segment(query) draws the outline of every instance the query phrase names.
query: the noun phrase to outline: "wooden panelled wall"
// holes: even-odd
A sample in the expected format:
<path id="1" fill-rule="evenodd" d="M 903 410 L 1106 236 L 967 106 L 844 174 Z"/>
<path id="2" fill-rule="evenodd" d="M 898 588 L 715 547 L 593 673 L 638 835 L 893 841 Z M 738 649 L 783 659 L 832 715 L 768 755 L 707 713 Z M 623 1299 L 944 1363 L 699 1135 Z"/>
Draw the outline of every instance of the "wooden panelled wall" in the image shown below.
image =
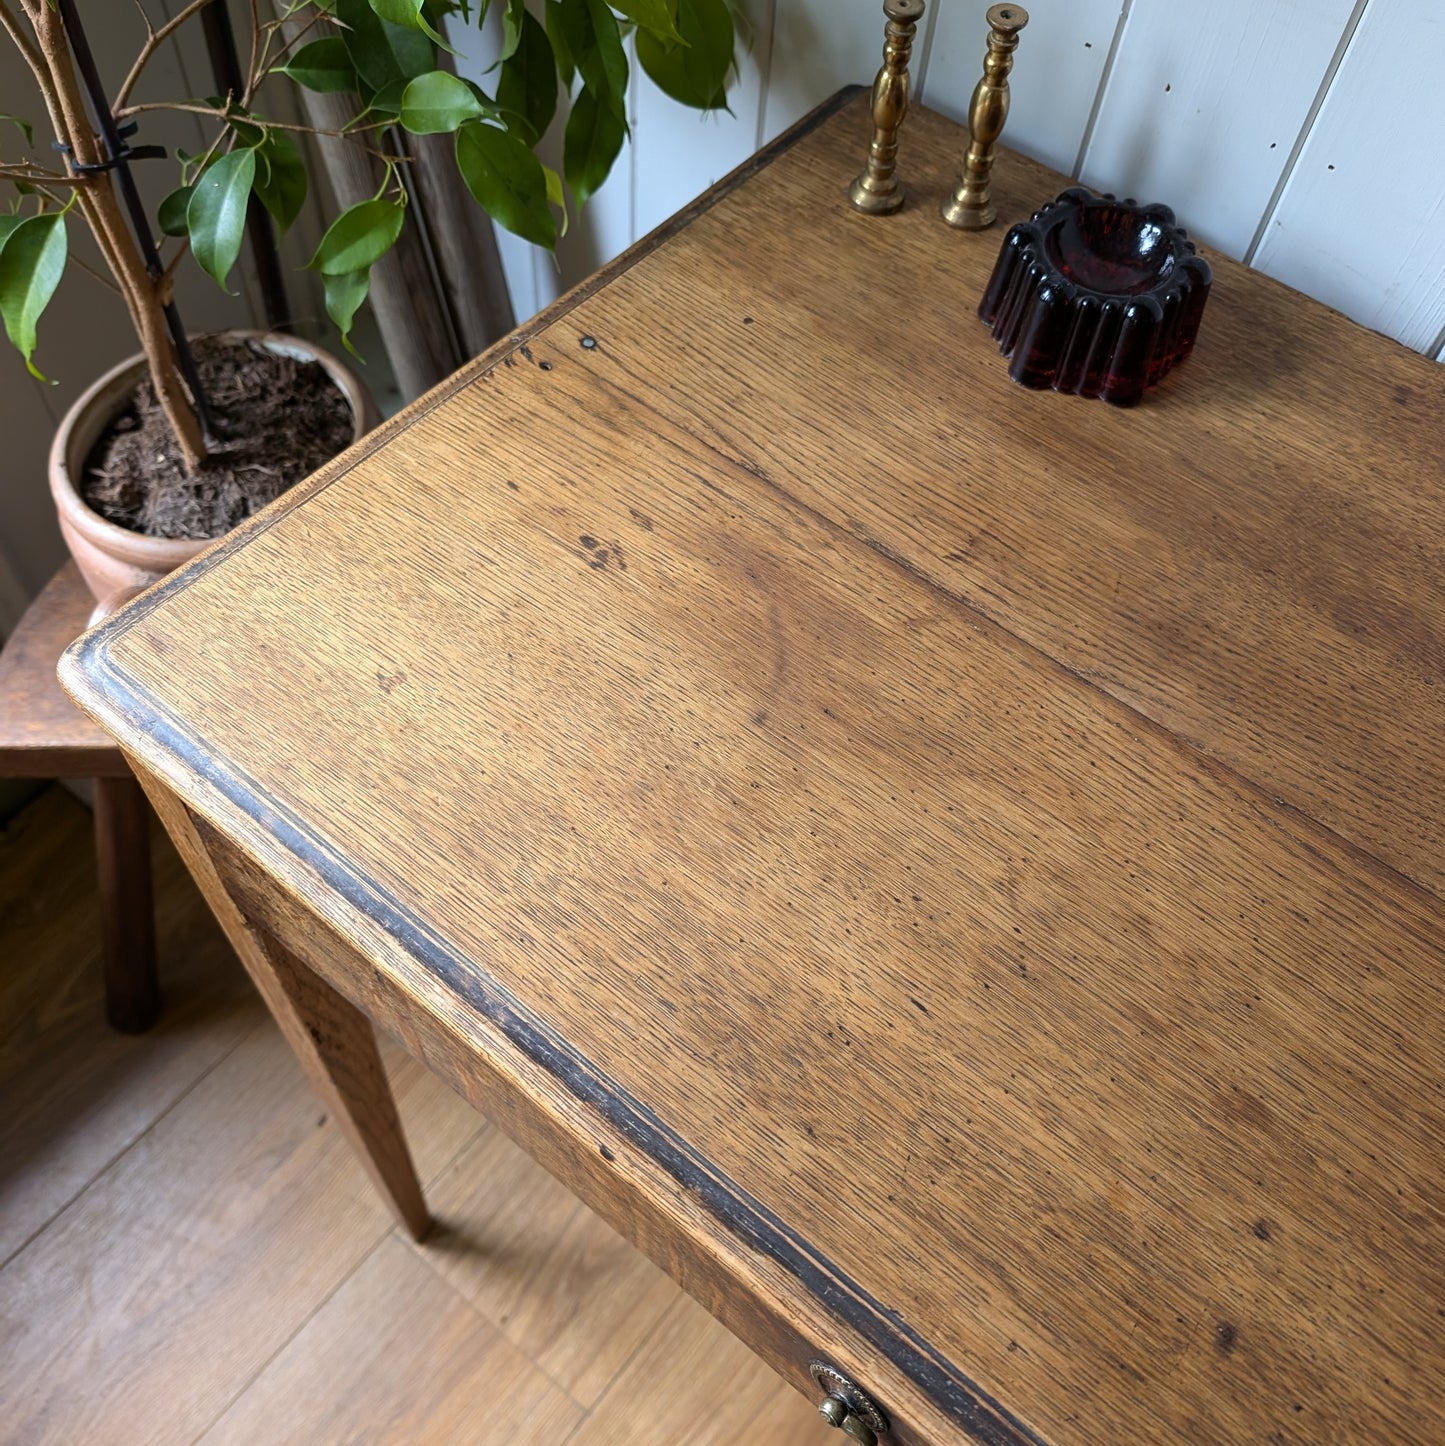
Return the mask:
<path id="1" fill-rule="evenodd" d="M 1099 189 L 1171 204 L 1192 233 L 1414 348 L 1445 359 L 1445 2 L 1430 0 L 1028 0 L 1031 19 L 1017 53 L 1006 142 Z M 879 0 L 737 0 L 752 29 L 726 113 L 698 118 L 642 81 L 633 100 L 633 139 L 612 178 L 561 246 L 560 267 L 524 243 L 506 244 L 505 258 L 517 316 L 523 317 L 650 229 L 845 82 L 870 81 L 879 64 L 883 24 Z M 963 120 L 984 50 L 986 0 L 931 0 L 914 59 L 915 95 L 948 115 Z M 468 61 L 479 77 L 487 64 L 485 36 Z"/>

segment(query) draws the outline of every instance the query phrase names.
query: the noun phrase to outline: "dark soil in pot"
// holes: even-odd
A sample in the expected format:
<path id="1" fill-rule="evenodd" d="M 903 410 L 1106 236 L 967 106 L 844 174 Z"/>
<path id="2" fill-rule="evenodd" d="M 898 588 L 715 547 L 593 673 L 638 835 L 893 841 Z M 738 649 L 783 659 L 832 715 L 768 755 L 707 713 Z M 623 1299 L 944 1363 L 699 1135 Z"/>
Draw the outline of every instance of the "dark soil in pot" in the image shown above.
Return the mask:
<path id="1" fill-rule="evenodd" d="M 207 399 L 215 444 L 210 460 L 194 474 L 188 474 L 148 377 L 142 382 L 132 403 L 100 438 L 86 462 L 78 491 L 91 509 L 120 526 L 155 537 L 209 539 L 225 533 L 344 449 L 354 437 L 351 407 L 321 364 L 278 354 L 248 340 L 203 339 L 194 345 L 197 367 Z"/>

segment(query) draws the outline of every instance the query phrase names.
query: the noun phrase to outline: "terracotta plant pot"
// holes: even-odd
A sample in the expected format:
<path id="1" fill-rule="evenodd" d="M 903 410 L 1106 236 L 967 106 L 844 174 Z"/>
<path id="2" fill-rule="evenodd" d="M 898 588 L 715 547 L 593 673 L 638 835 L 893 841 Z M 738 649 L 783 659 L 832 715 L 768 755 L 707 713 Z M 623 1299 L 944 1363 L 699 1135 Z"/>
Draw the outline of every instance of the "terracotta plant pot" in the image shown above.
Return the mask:
<path id="1" fill-rule="evenodd" d="M 215 539 L 172 539 L 151 537 L 120 526 L 100 516 L 83 501 L 74 483 L 95 443 L 128 402 L 145 371 L 144 356 L 136 356 L 105 373 L 79 397 L 59 424 L 48 459 L 49 479 L 62 534 L 98 605 L 90 621 L 97 621 L 211 545 Z M 238 330 L 221 334 L 225 339 L 252 340 L 276 352 L 321 364 L 346 398 L 354 418 L 353 442 L 379 422 L 377 410 L 361 380 L 341 360 L 308 341 L 285 334 Z"/>

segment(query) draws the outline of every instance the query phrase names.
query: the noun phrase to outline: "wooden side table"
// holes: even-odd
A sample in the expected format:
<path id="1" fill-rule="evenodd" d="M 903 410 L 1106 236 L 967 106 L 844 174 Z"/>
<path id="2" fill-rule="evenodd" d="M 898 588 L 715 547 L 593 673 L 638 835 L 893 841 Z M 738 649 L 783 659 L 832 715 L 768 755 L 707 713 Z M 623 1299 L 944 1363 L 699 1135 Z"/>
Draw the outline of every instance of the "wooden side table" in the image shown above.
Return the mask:
<path id="1" fill-rule="evenodd" d="M 113 1027 L 125 1033 L 140 1033 L 152 1027 L 159 1013 L 150 863 L 150 812 L 143 793 L 112 737 L 77 710 L 60 688 L 55 671 L 59 656 L 85 629 L 95 603 L 73 563 L 66 562 L 27 611 L 0 653 L 0 778 L 92 779 L 94 783 L 94 818 L 102 919 L 103 961 L 107 1018 Z"/>
<path id="2" fill-rule="evenodd" d="M 819 1396 L 847 1376 L 887 1416 L 889 1445 L 1445 1441 L 1445 634 L 1445 489 L 1439 485 L 1445 370 L 1224 259 L 1195 356 L 1133 412 L 1015 386 L 976 310 L 1003 235 L 954 232 L 937 213 L 955 178 L 961 131 L 926 109 L 908 117 L 908 205 L 888 221 L 860 216 L 845 201 L 870 131 L 865 97 L 827 106 L 627 255 L 100 629 L 62 663 L 66 684 L 116 732 L 249 970 L 401 1219 L 417 1234 L 428 1222 L 370 1032 L 377 1020 L 670 1273 L 797 1388 Z M 1001 216 L 1027 215 L 1065 179 L 1010 155 L 994 175 Z"/>

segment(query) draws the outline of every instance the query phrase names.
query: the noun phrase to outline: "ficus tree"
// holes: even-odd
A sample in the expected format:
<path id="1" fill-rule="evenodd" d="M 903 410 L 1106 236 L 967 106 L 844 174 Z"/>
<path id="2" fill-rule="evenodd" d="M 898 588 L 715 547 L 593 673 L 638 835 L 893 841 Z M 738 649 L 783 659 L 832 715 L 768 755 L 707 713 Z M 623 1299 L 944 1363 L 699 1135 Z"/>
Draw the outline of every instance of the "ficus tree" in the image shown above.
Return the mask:
<path id="1" fill-rule="evenodd" d="M 571 209 L 581 207 L 606 179 L 627 135 L 628 35 L 635 35 L 636 62 L 668 96 L 697 109 L 721 108 L 733 59 L 734 27 L 729 0 L 286 0 L 266 13 L 252 0 L 248 60 L 239 94 L 133 101 L 137 81 L 163 42 L 215 0 L 194 0 L 148 34 L 114 90 L 105 93 L 83 34 L 85 0 L 0 0 L 0 26 L 35 78 L 46 115 L 21 116 L 0 101 L 0 180 L 12 183 L 13 203 L 0 214 L 0 320 L 34 375 L 38 323 L 67 266 L 69 224 L 87 225 L 127 307 L 161 402 L 189 468 L 205 458 L 206 441 L 174 337 L 180 333 L 170 308 L 174 274 L 189 255 L 222 287 L 240 254 L 249 200 L 254 193 L 281 232 L 295 221 L 310 191 L 305 133 L 339 136 L 379 157 L 381 178 L 376 194 L 330 219 L 309 266 L 321 275 L 329 315 L 346 341 L 369 288 L 371 267 L 395 244 L 408 220 L 407 136 L 451 134 L 458 171 L 468 190 L 496 223 L 550 250 Z M 179 181 L 151 219 L 163 240 L 154 247 L 149 224 L 138 225 L 121 134 L 157 109 L 196 113 L 209 125 L 209 143 L 199 154 L 178 153 Z M 355 97 L 354 116 L 331 132 L 264 114 L 260 88 L 273 75 L 310 89 Z M 483 23 L 492 8 L 500 11 L 501 47 L 488 89 L 455 74 L 447 62 L 446 22 Z M 560 176 L 534 153 L 565 95 L 570 98 Z"/>

